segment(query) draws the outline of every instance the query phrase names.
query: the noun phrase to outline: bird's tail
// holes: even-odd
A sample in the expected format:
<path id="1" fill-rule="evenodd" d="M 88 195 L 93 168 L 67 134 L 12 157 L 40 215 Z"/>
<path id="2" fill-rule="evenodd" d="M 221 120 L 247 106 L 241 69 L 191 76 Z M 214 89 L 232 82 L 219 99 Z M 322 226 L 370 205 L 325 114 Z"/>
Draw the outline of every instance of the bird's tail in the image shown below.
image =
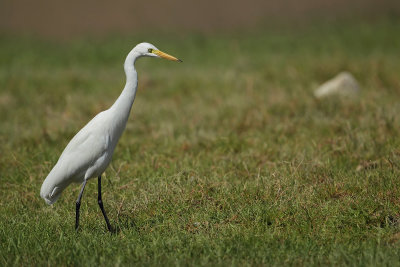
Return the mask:
<path id="1" fill-rule="evenodd" d="M 53 187 L 51 188 L 46 185 L 43 183 L 40 194 L 41 197 L 45 200 L 46 204 L 51 205 L 56 202 L 59 197 L 61 196 L 62 190 L 61 191 L 59 187 Z"/>
<path id="2" fill-rule="evenodd" d="M 46 204 L 51 205 L 56 202 L 59 197 L 60 197 L 62 192 L 66 186 L 61 185 L 57 183 L 50 173 L 45 180 L 42 185 L 40 193 L 40 196 L 45 200 Z"/>

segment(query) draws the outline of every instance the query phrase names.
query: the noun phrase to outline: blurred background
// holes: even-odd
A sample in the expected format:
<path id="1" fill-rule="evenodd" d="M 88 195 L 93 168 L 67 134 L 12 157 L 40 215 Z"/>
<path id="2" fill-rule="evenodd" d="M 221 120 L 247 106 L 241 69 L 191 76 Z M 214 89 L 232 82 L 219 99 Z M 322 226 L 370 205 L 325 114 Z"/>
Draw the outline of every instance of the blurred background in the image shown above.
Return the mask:
<path id="1" fill-rule="evenodd" d="M 0 0 L 0 266 L 67 265 L 138 265 L 238 265 L 397 266 L 399 261 L 400 219 L 400 78 L 400 0 L 256 0 L 204 1 L 54 0 Z M 79 192 L 79 185 L 70 186 L 50 209 L 39 196 L 40 186 L 71 138 L 96 114 L 110 107 L 124 87 L 125 77 L 122 65 L 128 53 L 138 42 L 149 41 L 163 51 L 182 59 L 183 63 L 146 58 L 137 63 L 139 88 L 126 129 L 114 153 L 113 160 L 103 178 L 103 197 L 110 220 L 120 231 L 118 236 L 103 235 L 104 223 L 98 212 L 95 183 L 88 184 L 82 206 L 84 221 L 82 231 L 76 234 L 73 228 L 74 201 Z M 361 88 L 354 97 L 334 96 L 319 100 L 313 95 L 316 88 L 342 71 L 350 72 Z"/>
<path id="2" fill-rule="evenodd" d="M 131 35 L 140 32 L 146 32 L 151 30 L 164 31 L 214 32 L 251 29 L 255 27 L 267 26 L 272 24 L 285 25 L 295 25 L 318 21 L 336 21 L 355 18 L 372 20 L 382 17 L 399 16 L 400 2 L 396 0 L 354 0 L 350 1 L 342 0 L 304 0 L 300 1 L 292 0 L 270 1 L 256 0 L 242 1 L 238 0 L 226 1 L 186 1 L 182 0 L 168 1 L 157 0 L 149 1 L 132 1 L 128 0 L 106 1 L 81 1 L 77 0 L 65 1 L 40 0 L 36 1 L 24 0 L 1 0 L 0 5 L 0 31 L 17 35 L 22 34 L 36 35 L 51 38 L 71 38 L 84 35 L 98 35 L 103 36 L 109 34 L 122 33 Z"/>

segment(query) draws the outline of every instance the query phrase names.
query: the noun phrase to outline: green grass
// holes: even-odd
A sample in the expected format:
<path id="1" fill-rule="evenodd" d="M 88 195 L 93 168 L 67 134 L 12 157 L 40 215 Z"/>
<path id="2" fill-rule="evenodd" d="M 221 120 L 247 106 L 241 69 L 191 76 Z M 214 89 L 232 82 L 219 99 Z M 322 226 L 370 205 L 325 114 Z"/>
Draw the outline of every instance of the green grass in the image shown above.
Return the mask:
<path id="1" fill-rule="evenodd" d="M 400 20 L 367 23 L 324 25 L 294 30 L 274 31 L 270 30 L 210 36 L 196 35 L 113 37 L 101 40 L 85 40 L 60 43 L 20 37 L 2 36 L 0 42 L 0 265 L 62 265 L 202 265 L 399 265 L 400 251 Z M 75 202 L 80 185 L 71 185 L 53 207 L 46 206 L 39 194 L 41 184 L 72 136 L 98 112 L 110 106 L 119 94 L 124 84 L 123 61 L 128 51 L 141 40 L 150 41 L 163 50 L 183 59 L 183 64 L 145 58 L 138 62 L 139 89 L 126 130 L 115 151 L 114 158 L 103 179 L 103 197 L 112 225 L 118 229 L 118 234 L 108 234 L 97 203 L 97 181 L 88 182 L 81 209 L 81 231 L 74 232 Z M 362 93 L 355 99 L 333 98 L 318 102 L 312 97 L 313 88 L 343 70 L 351 71 L 362 85 Z"/>

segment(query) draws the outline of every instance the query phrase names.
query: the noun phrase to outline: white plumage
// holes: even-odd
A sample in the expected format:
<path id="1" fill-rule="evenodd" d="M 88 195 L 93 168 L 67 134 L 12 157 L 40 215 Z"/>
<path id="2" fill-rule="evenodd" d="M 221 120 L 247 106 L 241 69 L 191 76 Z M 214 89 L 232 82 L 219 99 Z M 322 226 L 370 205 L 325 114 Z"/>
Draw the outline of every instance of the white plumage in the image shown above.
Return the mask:
<path id="1" fill-rule="evenodd" d="M 127 119 L 116 116 L 114 109 L 109 109 L 98 114 L 83 128 L 76 134 L 66 147 L 59 159 L 57 163 L 53 168 L 43 183 L 41 190 L 41 197 L 45 200 L 47 204 L 53 204 L 60 196 L 63 190 L 72 182 L 81 183 L 85 180 L 101 175 L 105 170 L 110 162 L 115 147 L 125 127 Z"/>
<path id="2" fill-rule="evenodd" d="M 63 190 L 72 182 L 83 183 L 82 189 L 77 202 L 77 221 L 76 228 L 78 227 L 80 199 L 87 180 L 95 177 L 99 177 L 99 205 L 101 200 L 101 193 L 100 189 L 101 183 L 100 177 L 110 163 L 116 145 L 125 128 L 133 102 L 135 98 L 137 87 L 137 73 L 134 66 L 137 59 L 144 56 L 151 57 L 160 57 L 175 61 L 181 61 L 176 58 L 160 51 L 154 46 L 148 43 L 139 43 L 128 55 L 124 64 L 124 68 L 126 75 L 126 84 L 121 94 L 115 102 L 109 109 L 99 113 L 76 134 L 65 148 L 58 161 L 46 178 L 42 185 L 40 194 L 47 204 L 53 204 L 60 196 Z M 106 216 L 101 205 L 103 214 L 108 222 Z"/>

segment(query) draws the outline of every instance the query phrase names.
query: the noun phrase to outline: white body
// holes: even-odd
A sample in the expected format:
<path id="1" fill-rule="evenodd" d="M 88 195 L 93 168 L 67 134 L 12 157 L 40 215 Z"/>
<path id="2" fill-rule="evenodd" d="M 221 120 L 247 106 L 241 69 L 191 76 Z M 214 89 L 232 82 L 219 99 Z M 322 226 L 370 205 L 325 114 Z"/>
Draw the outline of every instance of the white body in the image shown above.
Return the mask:
<path id="1" fill-rule="evenodd" d="M 60 196 L 62 192 L 67 186 L 73 182 L 81 183 L 85 180 L 101 175 L 105 170 L 112 159 L 112 155 L 120 137 L 124 131 L 136 93 L 137 87 L 137 73 L 134 67 L 135 60 L 142 56 L 158 56 L 147 53 L 149 49 L 157 50 L 153 45 L 146 43 L 141 43 L 134 48 L 128 55 L 125 61 L 124 68 L 126 75 L 126 84 L 120 96 L 109 109 L 98 114 L 74 136 L 64 150 L 56 164 L 46 178 L 42 185 L 40 195 L 45 200 L 47 204 L 53 204 Z"/>

